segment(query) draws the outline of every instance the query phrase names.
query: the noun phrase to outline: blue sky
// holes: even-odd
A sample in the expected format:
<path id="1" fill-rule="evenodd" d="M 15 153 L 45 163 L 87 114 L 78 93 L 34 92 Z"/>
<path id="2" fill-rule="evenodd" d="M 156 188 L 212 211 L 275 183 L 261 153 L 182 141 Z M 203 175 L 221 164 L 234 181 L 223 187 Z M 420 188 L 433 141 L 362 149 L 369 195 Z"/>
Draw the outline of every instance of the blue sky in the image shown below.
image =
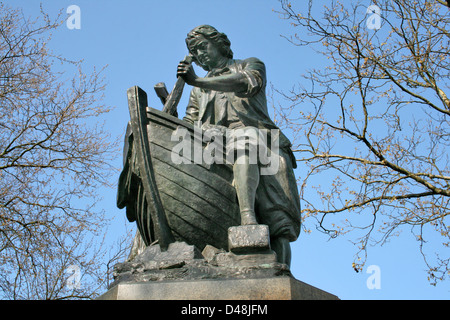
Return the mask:
<path id="1" fill-rule="evenodd" d="M 129 117 L 125 90 L 136 84 L 147 92 L 150 106 L 160 109 L 162 105 L 152 89 L 155 84 L 162 81 L 171 89 L 175 82 L 176 66 L 187 53 L 184 40 L 188 31 L 200 24 L 210 24 L 228 35 L 236 58 L 258 57 L 266 64 L 268 80 L 275 88 L 287 91 L 300 81 L 300 75 L 313 66 L 321 66 L 320 58 L 310 48 L 296 47 L 280 36 L 295 32 L 288 22 L 282 19 L 273 10 L 279 10 L 278 0 L 198 0 L 190 1 L 172 0 L 158 1 L 148 0 L 110 1 L 102 0 L 43 1 L 43 9 L 53 15 L 71 5 L 77 5 L 81 10 L 81 29 L 71 30 L 64 26 L 54 34 L 50 47 L 57 53 L 71 59 L 83 59 L 86 73 L 94 66 L 98 68 L 108 65 L 104 74 L 108 82 L 104 103 L 116 108 L 107 116 L 106 123 L 112 137 L 122 137 Z M 351 266 L 356 249 L 346 237 L 328 241 L 328 237 L 316 231 L 312 221 L 308 221 L 312 234 L 302 233 L 297 241 L 292 244 L 293 257 L 291 269 L 297 279 L 334 294 L 343 299 L 450 299 L 450 289 L 448 282 L 432 287 L 426 279 L 425 264 L 412 237 L 403 234 L 381 247 L 371 248 L 366 265 L 362 272 L 356 273 Z M 115 203 L 116 189 L 105 189 L 102 205 L 110 217 L 114 217 L 110 238 L 119 237 L 124 231 L 125 212 L 116 208 Z M 24 8 L 25 15 L 36 15 L 39 11 L 39 1 L 21 0 L 6 0 L 6 4 Z M 380 271 L 381 289 L 369 289 L 366 282 L 370 275 L 367 271 L 369 265 L 377 265 Z M 188 87 L 179 105 L 179 112 L 182 116 L 189 89 Z M 114 165 L 120 169 L 122 159 L 120 152 Z M 198 75 L 203 73 L 197 67 Z"/>

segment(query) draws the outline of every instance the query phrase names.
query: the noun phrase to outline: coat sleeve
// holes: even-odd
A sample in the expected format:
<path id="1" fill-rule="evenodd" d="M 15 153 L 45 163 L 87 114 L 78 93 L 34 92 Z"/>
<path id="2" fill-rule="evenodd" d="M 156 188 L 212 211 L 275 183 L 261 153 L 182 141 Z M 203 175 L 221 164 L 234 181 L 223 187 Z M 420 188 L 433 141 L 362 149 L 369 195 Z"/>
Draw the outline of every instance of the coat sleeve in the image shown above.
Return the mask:
<path id="1" fill-rule="evenodd" d="M 260 60 L 256 58 L 249 58 L 242 61 L 241 68 L 238 69 L 245 77 L 247 81 L 247 87 L 245 91 L 237 92 L 236 96 L 243 98 L 255 96 L 259 91 L 264 89 L 266 85 L 266 69 L 264 63 Z"/>

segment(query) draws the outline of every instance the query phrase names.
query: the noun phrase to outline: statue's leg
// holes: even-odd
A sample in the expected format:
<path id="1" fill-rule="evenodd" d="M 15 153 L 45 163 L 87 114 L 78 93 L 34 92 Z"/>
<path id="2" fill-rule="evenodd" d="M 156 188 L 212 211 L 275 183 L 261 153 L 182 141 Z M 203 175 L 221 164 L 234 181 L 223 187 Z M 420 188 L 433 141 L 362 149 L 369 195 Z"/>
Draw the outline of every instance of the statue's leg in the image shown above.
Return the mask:
<path id="1" fill-rule="evenodd" d="M 234 180 L 238 199 L 241 216 L 241 225 L 247 225 L 258 224 L 256 219 L 255 210 L 255 204 L 256 192 L 259 182 L 259 169 L 258 164 L 254 164 L 250 163 L 249 155 L 246 151 L 244 154 L 240 155 L 234 164 L 233 167 Z"/>
<path id="2" fill-rule="evenodd" d="M 280 236 L 273 239 L 271 239 L 271 249 L 276 252 L 278 262 L 286 264 L 290 267 L 291 257 L 291 251 L 290 242 L 287 237 L 282 236 Z"/>

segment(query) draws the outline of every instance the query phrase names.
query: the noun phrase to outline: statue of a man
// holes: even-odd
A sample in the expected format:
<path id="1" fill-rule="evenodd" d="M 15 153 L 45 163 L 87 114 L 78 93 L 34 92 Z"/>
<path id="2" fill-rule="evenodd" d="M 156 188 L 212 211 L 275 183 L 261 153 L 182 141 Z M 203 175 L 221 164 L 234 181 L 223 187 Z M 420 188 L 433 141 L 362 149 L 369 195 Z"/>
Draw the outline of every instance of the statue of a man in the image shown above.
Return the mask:
<path id="1" fill-rule="evenodd" d="M 196 64 L 208 72 L 205 77 L 198 77 L 189 61 L 180 61 L 177 75 L 182 77 L 186 83 L 194 87 L 191 92 L 184 120 L 194 124 L 199 123 L 207 127 L 215 126 L 221 128 L 249 130 L 276 130 L 279 134 L 279 149 L 276 155 L 279 162 L 278 171 L 273 175 L 260 175 L 261 164 L 250 161 L 249 148 L 241 152 L 237 152 L 239 158 L 234 162 L 233 169 L 234 179 L 241 216 L 241 223 L 245 225 L 261 223 L 269 226 L 272 249 L 277 253 L 278 261 L 290 265 L 291 254 L 289 242 L 297 240 L 300 230 L 300 207 L 298 191 L 293 169 L 297 166 L 291 148 L 291 144 L 269 117 L 265 93 L 266 81 L 266 72 L 264 63 L 255 57 L 242 60 L 235 60 L 227 36 L 208 25 L 202 25 L 189 32 L 185 42 Z"/>

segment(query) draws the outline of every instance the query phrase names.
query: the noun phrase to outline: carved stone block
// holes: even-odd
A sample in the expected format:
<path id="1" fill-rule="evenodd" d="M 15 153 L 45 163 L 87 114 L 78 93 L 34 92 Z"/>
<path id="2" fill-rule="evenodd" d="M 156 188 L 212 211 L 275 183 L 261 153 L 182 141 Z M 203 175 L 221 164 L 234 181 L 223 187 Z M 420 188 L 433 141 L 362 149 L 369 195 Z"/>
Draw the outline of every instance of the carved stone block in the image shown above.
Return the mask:
<path id="1" fill-rule="evenodd" d="M 244 226 L 236 226 L 228 228 L 228 242 L 229 250 L 234 253 L 249 253 L 269 251 L 270 250 L 269 229 L 267 225 L 246 225 Z"/>

